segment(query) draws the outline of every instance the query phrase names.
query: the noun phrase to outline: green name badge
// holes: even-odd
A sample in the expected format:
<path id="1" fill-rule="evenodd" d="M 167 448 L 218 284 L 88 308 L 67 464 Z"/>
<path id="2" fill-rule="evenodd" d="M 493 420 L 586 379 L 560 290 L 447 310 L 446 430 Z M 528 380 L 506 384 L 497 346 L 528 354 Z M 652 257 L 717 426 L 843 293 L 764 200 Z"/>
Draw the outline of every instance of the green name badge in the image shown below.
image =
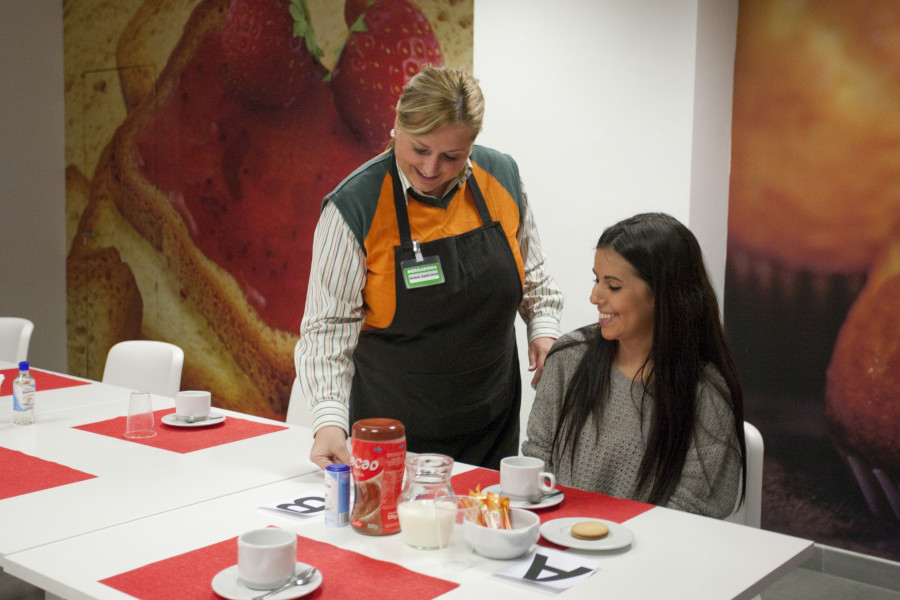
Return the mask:
<path id="1" fill-rule="evenodd" d="M 404 282 L 407 289 L 412 289 L 441 284 L 445 282 L 445 280 L 439 256 L 426 257 L 421 260 L 407 260 L 401 262 L 401 269 L 403 273 Z"/>

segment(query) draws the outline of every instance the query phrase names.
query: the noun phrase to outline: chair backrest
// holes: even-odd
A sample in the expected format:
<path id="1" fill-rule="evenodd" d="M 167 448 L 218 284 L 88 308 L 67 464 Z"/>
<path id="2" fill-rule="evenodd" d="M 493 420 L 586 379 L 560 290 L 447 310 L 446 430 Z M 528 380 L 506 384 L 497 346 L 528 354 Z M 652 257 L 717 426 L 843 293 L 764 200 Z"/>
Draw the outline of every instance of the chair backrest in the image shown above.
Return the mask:
<path id="1" fill-rule="evenodd" d="M 744 503 L 730 516 L 726 520 L 757 528 L 761 527 L 761 511 L 763 476 L 764 443 L 760 432 L 756 427 L 745 421 L 744 429 L 747 459 L 746 493 Z"/>
<path id="2" fill-rule="evenodd" d="M 17 317 L 0 317 L 0 360 L 16 363 L 27 360 L 30 339 L 34 326 L 30 320 Z"/>
<path id="3" fill-rule="evenodd" d="M 299 385 L 299 380 L 295 377 L 292 387 L 286 418 L 287 423 L 308 427 L 312 427 L 313 421 L 312 414 L 305 399 L 300 392 Z"/>
<path id="4" fill-rule="evenodd" d="M 180 388 L 184 354 L 180 347 L 166 342 L 145 340 L 130 340 L 117 343 L 109 351 L 105 365 L 102 381 L 110 384 L 174 398 Z"/>

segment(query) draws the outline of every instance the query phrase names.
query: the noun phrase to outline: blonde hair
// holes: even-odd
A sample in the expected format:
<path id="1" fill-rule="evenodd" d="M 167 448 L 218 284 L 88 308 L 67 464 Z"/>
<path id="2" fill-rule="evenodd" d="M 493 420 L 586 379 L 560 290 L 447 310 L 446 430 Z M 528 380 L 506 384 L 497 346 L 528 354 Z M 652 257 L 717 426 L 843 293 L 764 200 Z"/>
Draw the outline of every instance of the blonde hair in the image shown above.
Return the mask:
<path id="1" fill-rule="evenodd" d="M 471 128 L 473 141 L 481 131 L 484 111 L 484 99 L 477 80 L 462 69 L 424 66 L 406 85 L 397 104 L 397 117 L 399 126 L 407 133 L 415 136 L 428 134 L 443 126 L 463 123 Z"/>

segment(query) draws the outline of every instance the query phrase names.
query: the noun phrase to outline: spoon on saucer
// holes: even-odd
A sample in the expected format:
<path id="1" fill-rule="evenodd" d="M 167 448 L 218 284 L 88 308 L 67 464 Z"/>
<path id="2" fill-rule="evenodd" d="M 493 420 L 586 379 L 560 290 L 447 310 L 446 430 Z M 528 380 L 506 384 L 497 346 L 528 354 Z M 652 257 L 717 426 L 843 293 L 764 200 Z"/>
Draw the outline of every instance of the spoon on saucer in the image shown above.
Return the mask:
<path id="1" fill-rule="evenodd" d="M 564 493 L 562 489 L 558 489 L 548 493 L 541 493 L 530 496 L 527 499 L 528 502 L 532 504 L 539 504 L 548 498 Z"/>
<path id="2" fill-rule="evenodd" d="M 299 573 L 286 583 L 280 587 L 253 598 L 252 600 L 262 600 L 292 587 L 305 585 L 311 581 L 315 576 L 318 570 L 314 567 L 310 566 Z"/>

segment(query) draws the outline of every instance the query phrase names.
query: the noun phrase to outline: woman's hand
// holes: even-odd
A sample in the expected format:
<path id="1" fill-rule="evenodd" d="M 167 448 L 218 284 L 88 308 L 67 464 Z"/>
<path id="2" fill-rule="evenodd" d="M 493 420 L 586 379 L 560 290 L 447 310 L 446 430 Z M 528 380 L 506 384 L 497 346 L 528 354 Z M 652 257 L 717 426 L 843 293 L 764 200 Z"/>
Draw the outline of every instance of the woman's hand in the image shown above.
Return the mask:
<path id="1" fill-rule="evenodd" d="M 536 388 L 543 371 L 545 359 L 556 339 L 551 337 L 537 337 L 529 343 L 528 355 L 529 361 L 529 371 L 536 372 L 531 382 L 531 387 Z"/>
<path id="2" fill-rule="evenodd" d="M 345 432 L 342 428 L 335 426 L 325 426 L 318 430 L 315 435 L 313 444 L 310 455 L 310 460 L 319 467 L 324 470 L 329 464 L 337 463 L 350 464 L 350 454 L 347 448 L 346 441 L 347 436 Z"/>

